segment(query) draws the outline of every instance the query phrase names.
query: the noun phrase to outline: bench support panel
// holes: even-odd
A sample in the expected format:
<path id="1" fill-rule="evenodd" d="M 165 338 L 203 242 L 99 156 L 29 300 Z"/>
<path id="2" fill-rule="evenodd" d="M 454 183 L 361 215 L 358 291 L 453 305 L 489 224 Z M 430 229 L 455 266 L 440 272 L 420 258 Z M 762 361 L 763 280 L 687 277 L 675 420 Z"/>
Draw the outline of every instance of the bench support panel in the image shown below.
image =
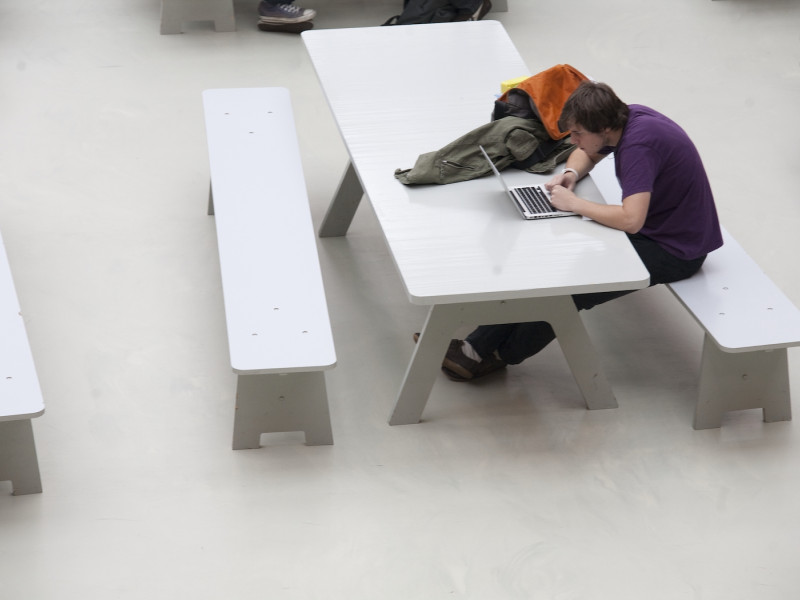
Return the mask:
<path id="1" fill-rule="evenodd" d="M 364 193 L 361 184 L 351 162 L 347 167 L 338 187 L 333 200 L 329 206 L 318 233 L 319 237 L 333 237 L 344 236 L 347 232 Z"/>
<path id="2" fill-rule="evenodd" d="M 703 350 L 699 394 L 695 412 L 693 428 L 698 429 L 720 428 L 724 413 L 728 411 L 761 408 L 765 422 L 786 421 L 791 420 L 791 407 L 787 349 L 783 348 L 767 351 L 757 351 L 738 353 L 724 353 L 706 333 Z"/>
<path id="3" fill-rule="evenodd" d="M 31 419 L 22 419 L 9 421 L 0 421 L 0 481 L 11 480 L 14 495 L 41 493 L 42 487 L 32 427 Z"/>
<path id="4" fill-rule="evenodd" d="M 265 433 L 304 431 L 306 445 L 332 445 L 333 439 L 324 374 L 320 371 L 280 374 L 238 375 L 236 407 L 234 422 L 233 450 L 260 448 L 260 434 Z"/>
<path id="5" fill-rule="evenodd" d="M 392 414 L 389 421 L 390 425 L 414 424 L 419 422 L 438 373 L 452 334 L 457 328 L 479 324 L 510 323 L 537 320 L 547 321 L 551 324 L 577 384 L 589 409 L 617 408 L 617 401 L 601 367 L 599 360 L 578 311 L 570 296 L 562 297 L 548 297 L 476 303 L 435 305 L 431 308 L 407 371 Z"/>
<path id="6" fill-rule="evenodd" d="M 230 32 L 236 30 L 233 0 L 162 0 L 161 21 L 160 34 L 181 34 L 184 22 L 201 21 L 213 21 L 215 30 L 219 32 Z"/>

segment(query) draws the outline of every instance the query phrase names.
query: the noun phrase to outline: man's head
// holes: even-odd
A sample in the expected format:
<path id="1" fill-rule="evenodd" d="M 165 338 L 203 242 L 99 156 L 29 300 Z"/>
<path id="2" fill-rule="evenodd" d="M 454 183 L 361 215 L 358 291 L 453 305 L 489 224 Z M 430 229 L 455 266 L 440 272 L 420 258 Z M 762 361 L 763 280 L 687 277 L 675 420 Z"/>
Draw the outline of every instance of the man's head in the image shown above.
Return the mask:
<path id="1" fill-rule="evenodd" d="M 568 131 L 578 128 L 591 133 L 600 134 L 609 131 L 622 131 L 627 121 L 629 110 L 627 105 L 619 99 L 611 88 L 606 84 L 584 80 L 575 90 L 566 101 L 561 113 L 559 121 L 559 126 L 562 131 Z"/>

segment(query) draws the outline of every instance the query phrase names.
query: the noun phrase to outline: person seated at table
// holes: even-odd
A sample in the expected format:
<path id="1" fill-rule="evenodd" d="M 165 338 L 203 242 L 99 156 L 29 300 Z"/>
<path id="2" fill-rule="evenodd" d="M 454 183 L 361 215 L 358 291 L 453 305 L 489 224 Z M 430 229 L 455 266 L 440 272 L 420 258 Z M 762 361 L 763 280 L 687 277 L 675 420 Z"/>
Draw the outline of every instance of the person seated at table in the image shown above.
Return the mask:
<path id="1" fill-rule="evenodd" d="M 723 242 L 716 209 L 709 181 L 697 149 L 682 128 L 661 113 L 642 105 L 626 105 L 607 84 L 585 81 L 567 99 L 559 119 L 561 131 L 569 131 L 572 141 L 577 147 L 567 160 L 566 168 L 547 183 L 553 205 L 560 210 L 571 211 L 626 233 L 650 275 L 650 286 L 689 278 L 699 270 L 707 254 L 721 246 Z M 463 340 L 451 340 L 442 368 L 451 379 L 459 381 L 473 380 L 533 356 L 556 338 L 552 328 L 546 321 L 479 326 Z M 613 151 L 616 174 L 622 190 L 622 205 L 600 205 L 581 198 L 573 192 L 577 181 L 588 174 L 596 163 Z M 619 291 L 574 295 L 573 300 L 578 310 L 584 310 L 632 292 Z"/>
<path id="2" fill-rule="evenodd" d="M 312 20 L 316 16 L 316 12 L 311 9 L 305 9 L 294 5 L 292 0 L 261 0 L 258 6 L 259 20 L 259 24 L 274 25 L 285 25 L 301 23 Z"/>

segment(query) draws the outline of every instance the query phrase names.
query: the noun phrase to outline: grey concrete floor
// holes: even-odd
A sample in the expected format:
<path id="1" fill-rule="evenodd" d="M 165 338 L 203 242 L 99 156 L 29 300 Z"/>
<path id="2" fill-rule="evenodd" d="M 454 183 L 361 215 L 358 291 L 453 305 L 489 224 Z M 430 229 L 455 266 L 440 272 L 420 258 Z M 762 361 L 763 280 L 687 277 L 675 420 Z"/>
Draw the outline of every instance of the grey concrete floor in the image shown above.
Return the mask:
<path id="1" fill-rule="evenodd" d="M 160 36 L 158 0 L 0 1 L 0 222 L 48 409 L 34 424 L 44 489 L 42 495 L 13 497 L 8 483 L 0 483 L 0 598 L 33 600 L 286 598 L 309 599 L 785 600 L 800 595 L 800 435 L 794 422 L 763 424 L 758 410 L 729 414 L 720 430 L 694 431 L 691 425 L 702 333 L 666 290 L 650 288 L 584 315 L 620 402 L 617 410 L 587 412 L 556 343 L 523 365 L 471 386 L 438 379 L 420 425 L 389 427 L 386 422 L 425 309 L 409 305 L 368 204 L 363 203 L 347 238 L 318 240 L 339 362 L 327 376 L 335 446 L 307 448 L 295 434 L 265 436 L 261 450 L 231 451 L 235 377 L 229 368 L 213 218 L 206 216 L 208 168 L 200 93 L 206 88 L 285 86 L 292 94 L 313 217 L 318 225 L 348 158 L 299 36 L 257 31 L 254 1 L 237 1 L 238 32 L 216 34 L 208 24 L 191 24 L 183 35 Z M 510 1 L 510 12 L 489 14 L 504 24 L 532 73 L 564 62 L 612 85 L 624 100 L 651 105 L 677 120 L 692 135 L 708 167 L 723 224 L 795 303 L 800 305 L 797 257 L 800 253 L 800 4 L 786 0 L 610 0 Z M 319 0 L 316 28 L 375 26 L 399 10 L 400 0 Z M 789 350 L 791 378 L 797 389 L 800 366 L 796 350 Z"/>

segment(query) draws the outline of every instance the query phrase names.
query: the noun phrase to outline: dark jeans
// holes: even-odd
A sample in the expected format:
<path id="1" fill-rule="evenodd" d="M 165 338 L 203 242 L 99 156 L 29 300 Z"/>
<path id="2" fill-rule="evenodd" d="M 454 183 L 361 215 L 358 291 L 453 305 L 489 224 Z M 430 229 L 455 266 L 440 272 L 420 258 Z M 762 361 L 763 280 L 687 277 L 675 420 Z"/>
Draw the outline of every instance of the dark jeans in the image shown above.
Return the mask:
<path id="1" fill-rule="evenodd" d="M 486 358 L 496 351 L 503 360 L 509 364 L 517 364 L 546 347 L 556 336 L 550 324 L 543 321 L 535 322 L 491 325 L 480 326 L 465 338 L 481 357 Z M 705 256 L 691 260 L 686 260 L 676 257 L 665 250 L 653 240 L 639 234 L 629 234 L 629 238 L 640 258 L 650 274 L 650 286 L 677 281 L 688 278 L 697 272 L 705 261 Z M 578 310 L 585 310 L 630 293 L 636 290 L 625 291 L 606 292 L 572 295 L 573 300 Z"/>

